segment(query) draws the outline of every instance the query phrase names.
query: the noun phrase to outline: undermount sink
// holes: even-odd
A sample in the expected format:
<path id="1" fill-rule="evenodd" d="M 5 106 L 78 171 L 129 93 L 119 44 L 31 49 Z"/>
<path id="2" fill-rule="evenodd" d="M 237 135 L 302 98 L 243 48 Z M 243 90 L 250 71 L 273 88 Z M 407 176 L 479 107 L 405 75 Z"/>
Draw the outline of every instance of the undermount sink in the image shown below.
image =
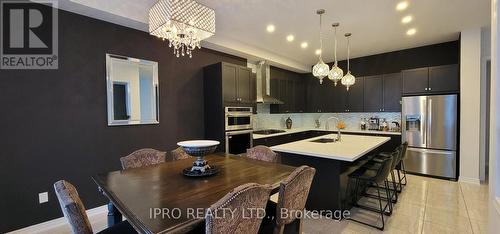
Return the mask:
<path id="1" fill-rule="evenodd" d="M 267 129 L 265 130 L 257 130 L 253 132 L 254 134 L 267 135 L 281 133 L 287 132 L 284 130 L 271 129 Z"/>
<path id="2" fill-rule="evenodd" d="M 333 138 L 320 138 L 318 139 L 312 140 L 309 142 L 322 143 L 335 143 L 337 140 Z"/>

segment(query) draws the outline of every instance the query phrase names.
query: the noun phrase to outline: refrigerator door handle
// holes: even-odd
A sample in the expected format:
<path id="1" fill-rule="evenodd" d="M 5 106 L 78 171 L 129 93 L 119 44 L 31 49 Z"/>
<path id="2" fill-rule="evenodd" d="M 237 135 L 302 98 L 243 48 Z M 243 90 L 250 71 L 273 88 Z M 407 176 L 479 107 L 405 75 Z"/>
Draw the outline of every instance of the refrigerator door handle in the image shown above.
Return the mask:
<path id="1" fill-rule="evenodd" d="M 423 113 L 421 120 L 422 122 L 420 127 L 421 129 L 421 135 L 422 139 L 421 144 L 427 145 L 427 125 L 428 127 L 427 118 L 427 97 L 426 97 L 422 99 L 421 98 L 422 105 L 421 103 L 422 107 L 421 110 Z"/>
<path id="2" fill-rule="evenodd" d="M 432 133 L 431 135 L 432 128 L 431 130 L 432 122 L 432 98 L 428 98 L 427 118 L 426 123 L 427 121 L 426 140 L 426 144 L 428 148 L 430 145 Z"/>

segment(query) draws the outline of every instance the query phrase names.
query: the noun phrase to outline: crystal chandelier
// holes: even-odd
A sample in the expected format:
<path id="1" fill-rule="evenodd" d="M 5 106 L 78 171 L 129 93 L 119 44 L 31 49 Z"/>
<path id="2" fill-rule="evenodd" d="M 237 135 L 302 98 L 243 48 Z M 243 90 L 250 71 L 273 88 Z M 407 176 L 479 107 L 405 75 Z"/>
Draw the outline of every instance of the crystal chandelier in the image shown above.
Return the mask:
<path id="1" fill-rule="evenodd" d="M 342 77 L 341 81 L 342 85 L 346 86 L 347 90 L 349 90 L 350 86 L 354 85 L 355 83 L 355 77 L 351 74 L 350 67 L 350 60 L 349 62 L 350 56 L 350 39 L 351 33 L 346 33 L 345 36 L 347 39 L 347 47 L 348 51 L 347 58 L 347 73 L 346 75 Z"/>
<path id="2" fill-rule="evenodd" d="M 324 8 L 319 10 L 317 10 L 317 13 L 320 17 L 320 29 L 319 33 L 320 43 L 320 47 L 319 60 L 317 64 L 313 66 L 313 75 L 319 79 L 321 85 L 325 76 L 328 76 L 329 70 L 329 66 L 323 62 L 322 57 L 322 31 L 322 16 L 325 12 Z"/>
<path id="3" fill-rule="evenodd" d="M 334 29 L 335 34 L 334 45 L 334 64 L 331 69 L 328 75 L 328 78 L 333 81 L 335 86 L 337 85 L 338 81 L 340 81 L 342 79 L 343 75 L 343 71 L 342 69 L 338 67 L 337 54 L 337 28 L 339 25 L 339 23 L 335 23 L 331 25 Z"/>
<path id="4" fill-rule="evenodd" d="M 209 38 L 215 34 L 215 11 L 193 0 L 160 0 L 149 10 L 149 30 L 150 34 L 169 41 L 169 47 L 173 47 L 176 57 L 188 55 L 191 59 L 193 50 L 201 47 L 200 42 L 205 39 Z"/>

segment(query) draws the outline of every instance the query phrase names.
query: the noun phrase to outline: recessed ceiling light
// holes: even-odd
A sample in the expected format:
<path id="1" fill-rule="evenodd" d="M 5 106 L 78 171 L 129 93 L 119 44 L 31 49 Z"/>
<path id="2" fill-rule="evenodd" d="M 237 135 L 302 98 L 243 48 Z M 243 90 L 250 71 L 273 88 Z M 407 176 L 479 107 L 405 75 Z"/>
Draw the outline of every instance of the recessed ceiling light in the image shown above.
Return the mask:
<path id="1" fill-rule="evenodd" d="M 300 46 L 302 46 L 300 47 L 304 49 L 308 47 L 308 43 L 306 42 L 302 42 Z"/>
<path id="2" fill-rule="evenodd" d="M 416 29 L 414 28 L 409 29 L 406 33 L 406 34 L 410 36 L 411 36 L 415 34 L 416 33 Z"/>
<path id="3" fill-rule="evenodd" d="M 271 24 L 267 26 L 266 30 L 270 33 L 274 32 L 275 30 L 275 26 Z"/>
<path id="4" fill-rule="evenodd" d="M 288 42 L 290 42 L 294 41 L 294 35 L 291 35 L 291 34 L 286 37 L 286 38 Z"/>
<path id="5" fill-rule="evenodd" d="M 318 48 L 315 52 L 316 55 L 320 55 L 322 51 L 319 49 Z"/>
<path id="6" fill-rule="evenodd" d="M 396 8 L 398 11 L 402 11 L 406 9 L 408 6 L 409 5 L 408 2 L 404 1 L 399 3 L 398 3 L 396 7 Z"/>
<path id="7" fill-rule="evenodd" d="M 402 23 L 406 24 L 412 21 L 412 19 L 413 19 L 411 15 L 409 15 L 404 17 L 403 17 L 401 21 Z"/>

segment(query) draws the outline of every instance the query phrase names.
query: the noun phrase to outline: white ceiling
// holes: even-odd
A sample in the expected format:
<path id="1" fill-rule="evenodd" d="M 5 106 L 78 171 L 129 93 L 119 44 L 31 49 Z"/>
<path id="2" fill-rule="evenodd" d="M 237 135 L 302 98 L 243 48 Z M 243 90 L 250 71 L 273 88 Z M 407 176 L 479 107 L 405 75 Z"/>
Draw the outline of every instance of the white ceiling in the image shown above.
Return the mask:
<path id="1" fill-rule="evenodd" d="M 319 17 L 315 14 L 316 10 L 322 8 L 326 10 L 323 22 L 324 40 L 324 60 L 328 62 L 333 60 L 333 31 L 330 23 L 337 22 L 341 24 L 338 31 L 339 49 L 338 53 L 339 59 L 345 59 L 347 54 L 344 33 L 351 32 L 351 57 L 358 57 L 448 41 L 457 39 L 460 31 L 470 28 L 488 26 L 490 22 L 490 0 L 408 0 L 409 6 L 405 11 L 395 11 L 397 0 L 229 0 L 197 0 L 216 10 L 216 35 L 208 40 L 203 46 L 246 57 L 251 60 L 268 59 L 272 64 L 298 71 L 309 71 L 311 66 L 318 61 L 314 51 L 319 48 Z M 148 10 L 157 0 L 68 0 L 59 2 L 60 8 L 78 13 L 147 31 Z M 400 20 L 407 15 L 413 15 L 413 21 L 405 26 Z M 266 26 L 271 23 L 277 28 L 273 34 L 266 32 Z M 410 28 L 417 28 L 417 33 L 413 36 L 407 36 L 406 31 Z M 285 39 L 288 34 L 295 35 L 295 42 L 289 43 Z M 305 50 L 300 48 L 301 41 L 307 41 L 310 46 Z"/>

